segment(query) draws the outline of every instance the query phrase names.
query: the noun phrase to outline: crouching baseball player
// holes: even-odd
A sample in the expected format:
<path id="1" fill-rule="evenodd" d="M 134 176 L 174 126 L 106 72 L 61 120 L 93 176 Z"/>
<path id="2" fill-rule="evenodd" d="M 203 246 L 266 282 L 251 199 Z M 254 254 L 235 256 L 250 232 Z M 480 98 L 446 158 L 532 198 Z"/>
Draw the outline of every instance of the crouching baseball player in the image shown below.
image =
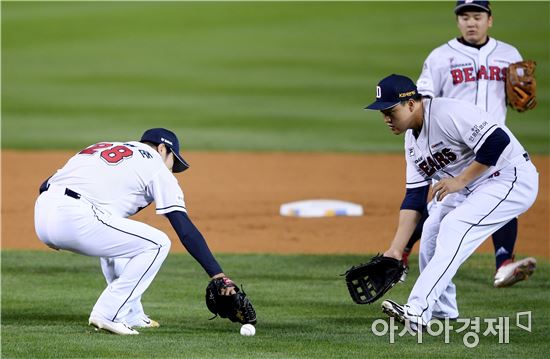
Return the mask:
<path id="1" fill-rule="evenodd" d="M 35 206 L 35 229 L 40 240 L 53 249 L 62 249 L 85 255 L 101 257 L 102 268 L 108 284 L 96 302 L 89 317 L 89 325 L 121 335 L 138 334 L 135 327 L 158 327 L 159 323 L 148 318 L 141 305 L 141 297 L 155 277 L 169 252 L 171 242 L 166 234 L 148 225 L 128 218 L 154 201 L 156 206 L 156 213 L 167 217 L 182 243 L 217 285 L 218 294 L 229 298 L 237 294 L 238 288 L 225 275 L 209 249 L 203 237 L 187 215 L 183 193 L 173 173 L 182 172 L 190 166 L 179 153 L 179 140 L 173 132 L 159 127 L 145 131 L 140 141 L 118 142 L 101 142 L 88 147 L 74 156 L 51 177 L 42 184 Z"/>
<path id="2" fill-rule="evenodd" d="M 419 92 L 425 96 L 455 98 L 469 102 L 486 111 L 500 124 L 505 124 L 508 105 L 519 112 L 528 111 L 536 106 L 536 80 L 533 73 L 537 64 L 529 60 L 523 61 L 520 52 L 513 46 L 489 36 L 489 31 L 493 24 L 494 17 L 489 1 L 459 0 L 454 9 L 456 16 L 456 23 L 461 35 L 434 49 L 425 61 L 422 72 L 417 82 Z M 515 261 L 514 248 L 518 232 L 518 220 L 514 218 L 492 235 L 495 252 L 495 263 L 494 286 L 498 288 L 510 286 L 531 276 L 536 268 L 536 258 L 530 257 Z M 408 266 L 408 256 L 414 245 L 420 238 L 422 225 L 429 214 L 427 210 L 404 251 L 403 263 Z"/>
<path id="3" fill-rule="evenodd" d="M 384 121 L 394 134 L 405 133 L 406 183 L 406 194 L 401 206 L 398 227 L 390 248 L 384 253 L 385 257 L 401 259 L 403 250 L 419 219 L 426 200 L 432 178 L 438 182 L 432 188 L 436 201 L 422 231 L 420 251 L 420 274 L 405 305 L 389 300 L 382 302 L 382 308 L 385 313 L 416 329 L 426 325 L 432 317 L 455 318 L 459 315 L 453 278 L 461 264 L 492 234 L 511 220 L 529 209 L 536 199 L 538 188 L 538 173 L 525 150 L 506 126 L 497 122 L 486 112 L 467 102 L 445 98 L 424 98 L 419 94 L 413 81 L 407 77 L 393 74 L 381 80 L 376 88 L 376 101 L 366 108 L 381 111 Z"/>

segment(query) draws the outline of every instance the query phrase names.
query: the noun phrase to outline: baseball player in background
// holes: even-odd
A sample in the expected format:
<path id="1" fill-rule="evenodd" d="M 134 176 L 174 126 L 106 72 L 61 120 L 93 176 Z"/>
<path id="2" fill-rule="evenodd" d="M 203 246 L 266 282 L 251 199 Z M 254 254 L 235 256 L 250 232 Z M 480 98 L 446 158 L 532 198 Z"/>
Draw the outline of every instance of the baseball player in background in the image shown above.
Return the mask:
<path id="1" fill-rule="evenodd" d="M 459 316 L 455 287 L 452 280 L 459 267 L 484 241 L 487 237 L 530 208 L 536 198 L 538 190 L 538 174 L 524 148 L 504 124 L 495 119 L 493 115 L 468 102 L 453 99 L 422 97 L 413 81 L 405 76 L 392 75 L 382 79 L 376 88 L 376 101 L 366 108 L 381 111 L 384 121 L 395 135 L 405 133 L 406 183 L 406 194 L 401 206 L 398 227 L 391 245 L 383 256 L 401 259 L 406 244 L 421 217 L 432 179 L 437 181 L 433 187 L 434 201 L 422 232 L 420 251 L 420 274 L 405 305 L 401 305 L 391 300 L 383 301 L 382 308 L 385 313 L 414 328 L 426 325 L 433 317 L 444 318 L 455 318 Z"/>
<path id="2" fill-rule="evenodd" d="M 422 72 L 417 82 L 418 90 L 423 96 L 455 98 L 466 101 L 490 113 L 493 119 L 500 125 L 505 125 L 507 109 L 505 87 L 506 68 L 511 64 L 522 60 L 521 55 L 515 47 L 489 37 L 488 32 L 493 23 L 493 19 L 489 1 L 458 1 L 454 10 L 461 37 L 453 39 L 432 51 L 425 61 Z M 518 230 L 518 218 L 512 218 L 508 223 L 494 233 L 492 237 L 495 251 L 496 271 L 494 278 L 494 286 L 498 288 L 512 285 L 529 277 L 535 270 L 536 260 L 530 257 L 514 262 L 513 252 Z M 420 239 L 422 226 L 429 213 L 425 210 L 418 227 L 411 237 L 404 251 L 403 262 L 408 266 L 408 257 L 416 241 Z"/>
<path id="3" fill-rule="evenodd" d="M 172 131 L 160 128 L 146 130 L 140 141 L 118 142 L 101 142 L 90 146 L 76 154 L 60 169 L 42 184 L 35 206 L 35 229 L 40 240 L 53 249 L 62 249 L 89 256 L 101 257 L 101 265 L 108 284 L 93 307 L 89 319 L 89 325 L 121 335 L 138 334 L 134 327 L 159 327 L 158 322 L 150 319 L 142 309 L 141 297 L 153 280 L 169 252 L 171 242 L 166 234 L 148 225 L 128 218 L 154 201 L 157 214 L 166 216 L 185 247 L 211 278 L 224 278 L 228 283 L 232 283 L 225 275 L 209 249 L 203 237 L 187 215 L 183 193 L 173 172 L 178 173 L 190 167 L 180 154 L 178 138 Z M 223 295 L 235 294 L 234 287 L 225 288 Z"/>

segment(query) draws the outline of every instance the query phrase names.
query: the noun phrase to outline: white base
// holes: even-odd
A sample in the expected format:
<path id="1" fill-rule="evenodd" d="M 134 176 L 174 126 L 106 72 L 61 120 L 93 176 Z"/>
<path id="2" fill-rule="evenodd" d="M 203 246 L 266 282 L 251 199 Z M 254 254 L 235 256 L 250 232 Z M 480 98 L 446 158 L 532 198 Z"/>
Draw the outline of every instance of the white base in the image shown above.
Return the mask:
<path id="1" fill-rule="evenodd" d="M 304 200 L 282 204 L 280 208 L 280 213 L 282 216 L 301 217 L 311 218 L 322 217 L 345 216 L 359 216 L 363 215 L 363 210 L 362 206 L 354 203 L 337 200 L 321 199 L 316 199 L 312 200 Z"/>

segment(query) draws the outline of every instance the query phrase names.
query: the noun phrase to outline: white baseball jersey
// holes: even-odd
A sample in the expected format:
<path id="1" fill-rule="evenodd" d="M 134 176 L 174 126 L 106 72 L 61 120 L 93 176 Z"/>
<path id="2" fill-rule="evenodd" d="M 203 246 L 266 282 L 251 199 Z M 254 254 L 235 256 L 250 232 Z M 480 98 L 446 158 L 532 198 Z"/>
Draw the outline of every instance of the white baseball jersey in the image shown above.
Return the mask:
<path id="1" fill-rule="evenodd" d="M 499 158 L 495 166 L 490 167 L 485 173 L 470 184 L 463 190 L 465 194 L 473 189 L 495 172 L 522 158 L 525 151 L 523 147 L 510 131 L 503 125 L 499 125 L 488 113 L 475 106 L 459 100 L 444 98 L 436 98 L 432 99 L 424 99 L 424 122 L 421 130 L 416 139 L 411 129 L 405 133 L 405 153 L 407 166 L 406 173 L 406 188 L 413 188 L 431 184 L 432 179 L 439 180 L 444 178 L 455 177 L 464 171 L 474 160 L 477 152 L 491 133 L 499 127 L 503 129 L 510 138 L 510 143 Z"/>
<path id="2" fill-rule="evenodd" d="M 433 50 L 424 62 L 423 70 L 417 82 L 418 92 L 426 96 L 455 98 L 469 102 L 490 113 L 499 124 L 504 124 L 507 110 L 506 105 L 505 85 L 506 71 L 509 65 L 522 60 L 521 55 L 515 47 L 500 41 L 490 38 L 487 44 L 479 49 L 462 44 L 456 39 L 451 40 L 445 44 Z"/>
<path id="3" fill-rule="evenodd" d="M 183 193 L 175 177 L 165 165 L 159 153 L 146 144 L 133 142 L 104 142 L 92 145 L 74 156 L 47 182 L 51 185 L 66 187 L 78 193 L 99 207 L 106 210 L 115 215 L 126 218 L 155 201 L 157 214 L 162 214 L 174 211 L 186 211 Z"/>
<path id="4" fill-rule="evenodd" d="M 145 316 L 139 300 L 158 272 L 170 249 L 171 241 L 165 233 L 144 223 L 127 218 L 155 200 L 157 213 L 162 214 L 174 211 L 186 211 L 183 194 L 176 179 L 166 166 L 158 152 L 147 145 L 139 142 L 103 142 L 88 147 L 74 156 L 48 180 L 49 188 L 39 196 L 35 205 L 35 229 L 40 240 L 52 248 L 67 250 L 86 255 L 119 260 L 124 264 L 124 268 L 116 280 L 110 282 L 97 301 L 90 316 L 90 322 L 128 322 L 138 315 Z"/>
<path id="5" fill-rule="evenodd" d="M 440 317 L 458 317 L 455 286 L 451 281 L 461 264 L 491 235 L 512 219 L 526 211 L 535 201 L 538 190 L 538 174 L 521 144 L 507 128 L 493 119 L 491 115 L 472 104 L 455 99 L 437 98 L 424 99 L 424 124 L 417 138 L 411 129 L 405 133 L 405 152 L 407 167 L 407 188 L 429 185 L 432 179 L 438 180 L 459 175 L 474 161 L 477 152 L 496 129 L 501 128 L 510 137 L 510 142 L 500 156 L 495 166 L 492 166 L 460 192 L 445 197 L 441 205 L 432 206 L 422 232 L 420 255 L 421 272 L 404 308 L 408 320 L 420 320 L 422 324 L 427 324 L 435 313 Z"/>

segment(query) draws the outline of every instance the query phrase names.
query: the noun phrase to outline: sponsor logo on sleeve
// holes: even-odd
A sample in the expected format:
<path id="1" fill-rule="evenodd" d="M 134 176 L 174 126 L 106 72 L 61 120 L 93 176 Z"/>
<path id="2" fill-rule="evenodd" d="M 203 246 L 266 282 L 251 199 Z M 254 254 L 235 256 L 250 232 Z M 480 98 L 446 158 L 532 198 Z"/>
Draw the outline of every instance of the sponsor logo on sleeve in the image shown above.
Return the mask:
<path id="1" fill-rule="evenodd" d="M 487 121 L 485 121 L 479 125 L 475 125 L 470 129 L 471 131 L 470 137 L 468 138 L 470 142 L 472 142 L 477 138 L 484 128 L 488 125 Z"/>

